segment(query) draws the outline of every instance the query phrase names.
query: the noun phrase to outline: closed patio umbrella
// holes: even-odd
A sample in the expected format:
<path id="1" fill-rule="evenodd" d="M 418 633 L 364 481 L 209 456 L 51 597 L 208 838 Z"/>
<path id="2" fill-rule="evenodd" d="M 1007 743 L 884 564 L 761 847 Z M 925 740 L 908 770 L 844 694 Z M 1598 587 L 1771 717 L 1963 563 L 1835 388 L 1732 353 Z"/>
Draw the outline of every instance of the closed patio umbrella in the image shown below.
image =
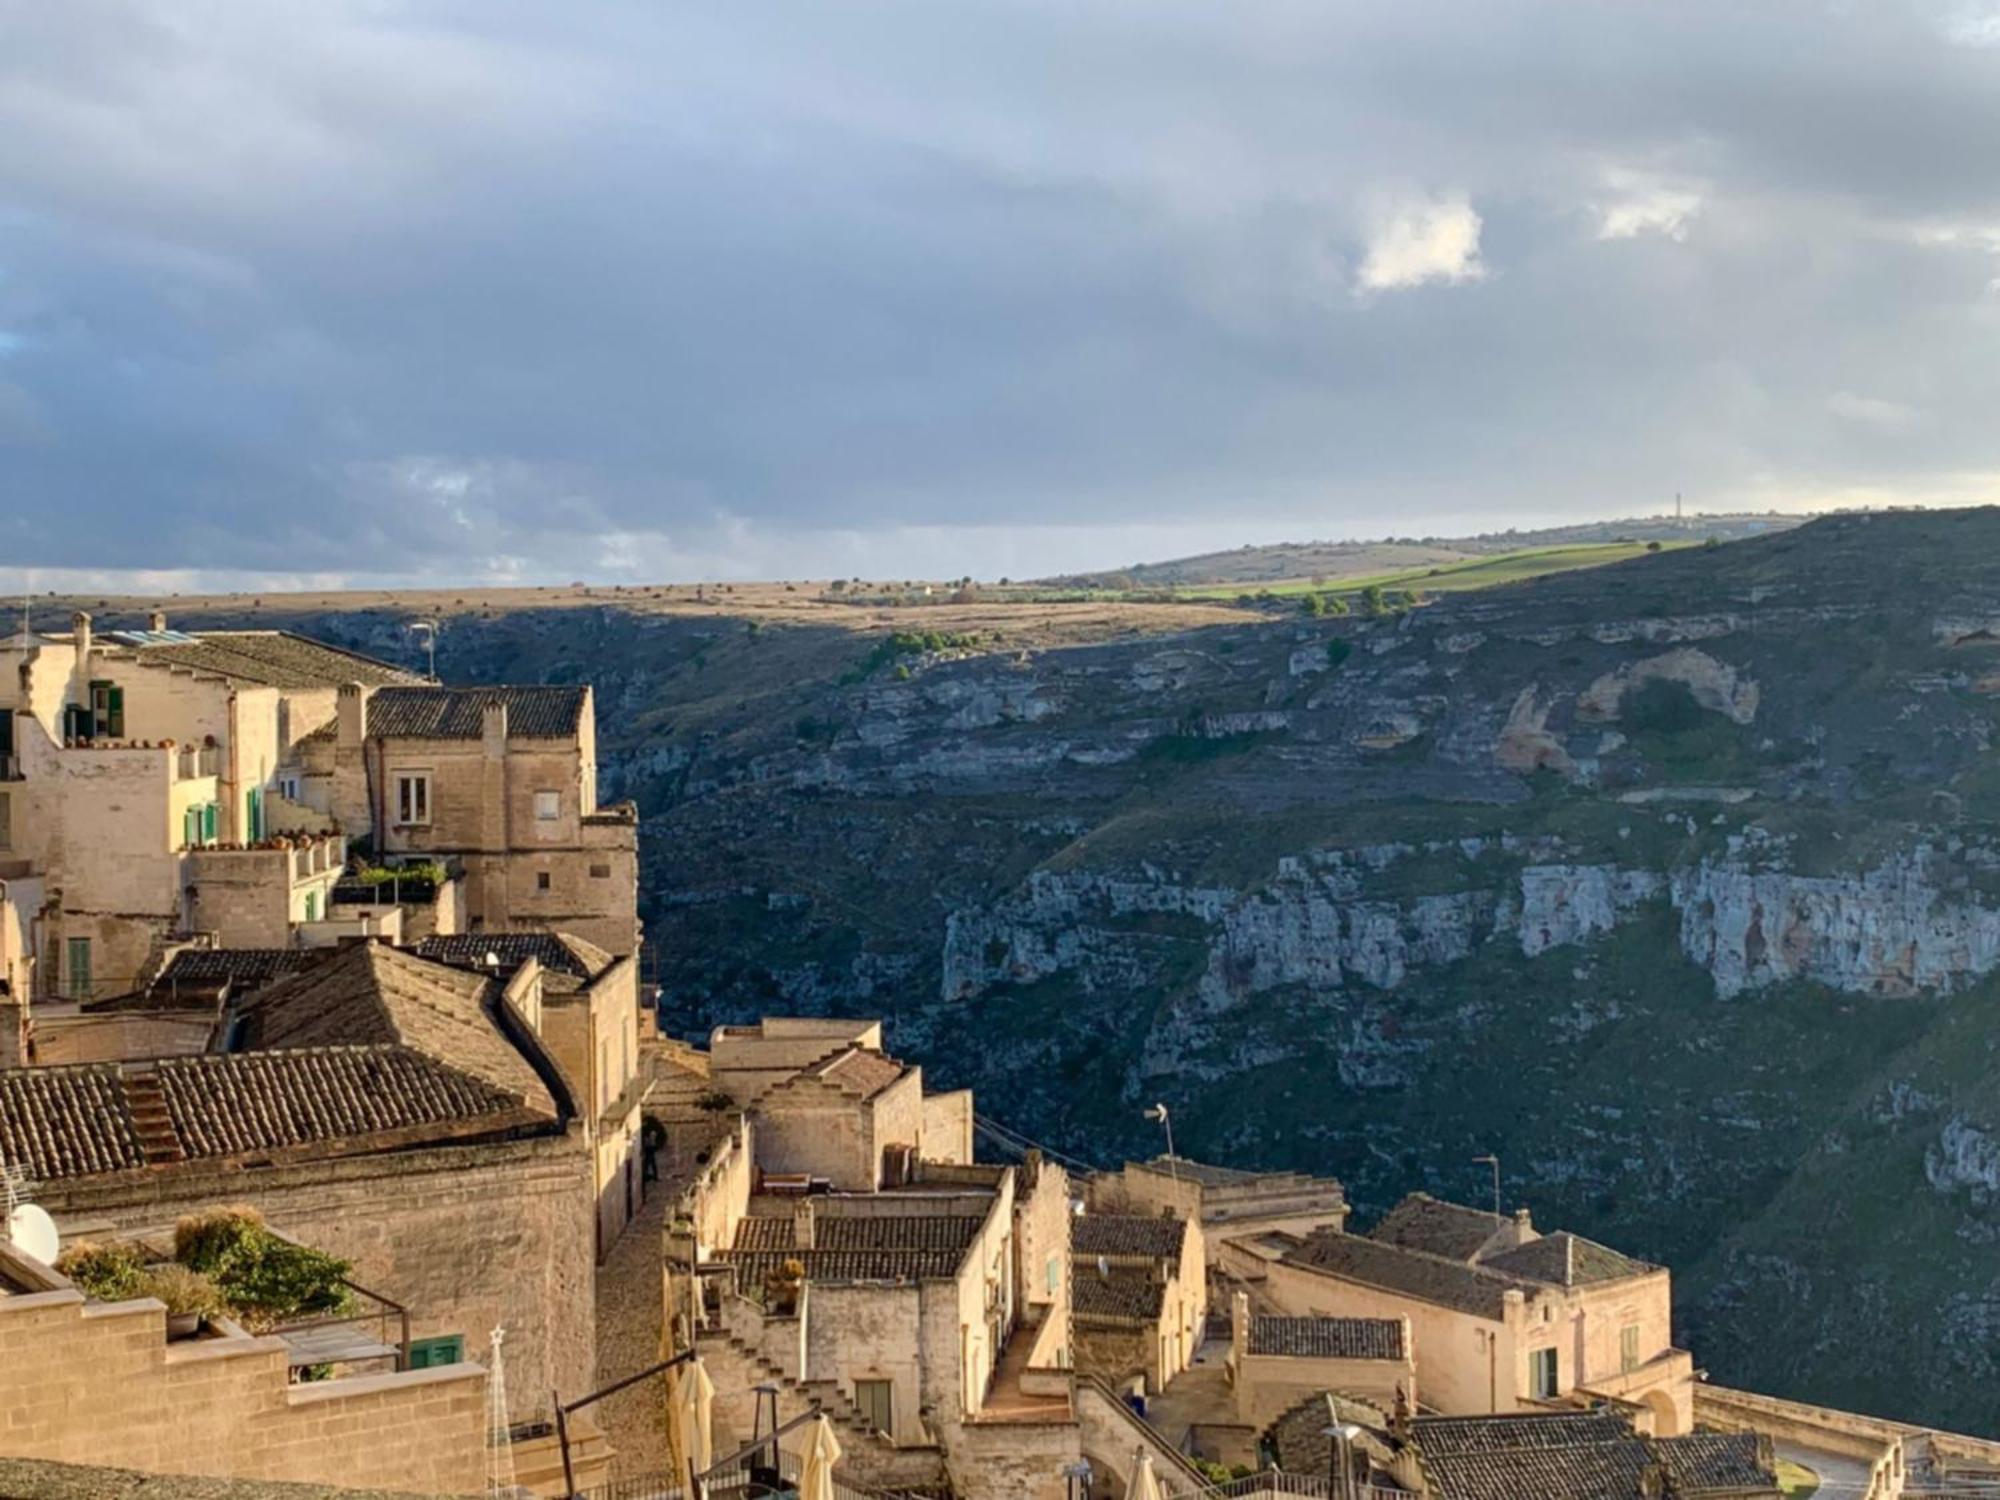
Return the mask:
<path id="1" fill-rule="evenodd" d="M 678 1463 L 683 1467 L 691 1463 L 697 1473 L 705 1471 L 712 1463 L 712 1408 L 714 1388 L 698 1356 L 679 1368 L 668 1403 L 669 1441 Z"/>
<path id="2" fill-rule="evenodd" d="M 828 1418 L 823 1412 L 813 1425 L 804 1456 L 799 1485 L 799 1500 L 835 1500 L 833 1469 L 843 1453 Z"/>
<path id="3" fill-rule="evenodd" d="M 1162 1500 L 1162 1494 L 1150 1455 L 1141 1450 L 1136 1453 L 1132 1476 L 1125 1493 L 1125 1500 Z"/>

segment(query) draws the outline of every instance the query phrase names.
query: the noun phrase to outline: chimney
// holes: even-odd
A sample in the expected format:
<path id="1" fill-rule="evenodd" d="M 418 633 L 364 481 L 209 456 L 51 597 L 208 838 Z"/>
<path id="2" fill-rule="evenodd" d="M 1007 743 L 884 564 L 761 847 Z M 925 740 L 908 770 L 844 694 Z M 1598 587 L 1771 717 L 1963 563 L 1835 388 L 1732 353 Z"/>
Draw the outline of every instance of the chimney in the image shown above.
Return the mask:
<path id="1" fill-rule="evenodd" d="M 72 618 L 74 636 L 73 640 L 78 668 L 87 668 L 93 645 L 92 616 L 86 611 L 76 611 Z"/>
<path id="2" fill-rule="evenodd" d="M 1526 1207 L 1519 1207 L 1513 1213 L 1512 1240 L 1515 1247 L 1527 1244 L 1541 1237 L 1532 1224 L 1530 1210 Z"/>
<path id="3" fill-rule="evenodd" d="M 501 758 L 505 756 L 508 731 L 508 714 L 505 702 L 495 699 L 483 703 L 481 716 L 483 749 L 488 758 Z"/>
<path id="4" fill-rule="evenodd" d="M 815 1208 L 810 1198 L 800 1197 L 793 1205 L 793 1230 L 794 1250 L 810 1250 L 815 1248 Z"/>
<path id="5" fill-rule="evenodd" d="M 168 629 L 166 612 L 160 610 L 154 610 L 149 614 L 148 621 L 149 630 L 156 633 L 163 633 Z"/>
<path id="6" fill-rule="evenodd" d="M 337 695 L 337 719 L 336 723 L 337 745 L 342 749 L 359 751 L 366 734 L 366 708 L 370 690 L 359 682 L 340 685 Z"/>

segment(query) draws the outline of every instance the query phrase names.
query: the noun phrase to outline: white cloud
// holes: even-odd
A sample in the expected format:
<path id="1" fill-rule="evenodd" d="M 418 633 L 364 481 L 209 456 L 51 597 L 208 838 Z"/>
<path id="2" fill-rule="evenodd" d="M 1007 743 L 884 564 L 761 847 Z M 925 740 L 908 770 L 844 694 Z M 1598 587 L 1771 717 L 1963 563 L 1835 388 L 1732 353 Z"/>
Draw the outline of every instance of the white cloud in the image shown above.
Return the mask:
<path id="1" fill-rule="evenodd" d="M 1599 218 L 1598 240 L 1632 239 L 1647 234 L 1658 234 L 1678 243 L 1686 239 L 1688 222 L 1699 213 L 1705 196 L 1699 185 L 1669 180 L 1625 169 L 1609 169 L 1604 174 L 1605 184 L 1612 196 L 1594 206 Z"/>
<path id="2" fill-rule="evenodd" d="M 1358 274 L 1358 287 L 1364 291 L 1406 289 L 1434 281 L 1458 284 L 1484 279 L 1486 269 L 1479 259 L 1482 220 L 1463 192 L 1428 199 L 1406 200 L 1377 215 L 1368 239 L 1366 254 Z"/>
<path id="3" fill-rule="evenodd" d="M 1883 431 L 1905 431 L 1919 424 L 1925 415 L 1916 408 L 1889 400 L 1841 390 L 1829 397 L 1825 405 L 1831 414 L 1846 421 Z"/>

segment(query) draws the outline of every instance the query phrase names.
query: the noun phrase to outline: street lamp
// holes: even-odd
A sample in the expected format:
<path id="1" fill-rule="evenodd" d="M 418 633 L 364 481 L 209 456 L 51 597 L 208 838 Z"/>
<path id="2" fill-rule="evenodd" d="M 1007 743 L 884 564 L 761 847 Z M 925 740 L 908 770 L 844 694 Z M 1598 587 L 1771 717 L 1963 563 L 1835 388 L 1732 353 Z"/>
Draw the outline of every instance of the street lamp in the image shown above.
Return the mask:
<path id="1" fill-rule="evenodd" d="M 1351 1444 L 1362 1435 L 1362 1429 L 1353 1423 L 1337 1423 L 1324 1429 L 1324 1434 L 1329 1440 L 1329 1491 L 1331 1500 L 1353 1500 L 1353 1467 L 1351 1453 Z"/>
<path id="2" fill-rule="evenodd" d="M 1165 1134 L 1166 1150 L 1170 1173 L 1178 1184 L 1178 1177 L 1168 1107 L 1163 1103 L 1156 1103 L 1145 1111 L 1145 1117 L 1162 1125 Z"/>
<path id="3" fill-rule="evenodd" d="M 1499 1158 L 1493 1154 L 1485 1154 L 1472 1159 L 1473 1164 L 1490 1166 L 1492 1179 L 1493 1213 L 1496 1218 L 1502 1217 L 1501 1170 Z"/>

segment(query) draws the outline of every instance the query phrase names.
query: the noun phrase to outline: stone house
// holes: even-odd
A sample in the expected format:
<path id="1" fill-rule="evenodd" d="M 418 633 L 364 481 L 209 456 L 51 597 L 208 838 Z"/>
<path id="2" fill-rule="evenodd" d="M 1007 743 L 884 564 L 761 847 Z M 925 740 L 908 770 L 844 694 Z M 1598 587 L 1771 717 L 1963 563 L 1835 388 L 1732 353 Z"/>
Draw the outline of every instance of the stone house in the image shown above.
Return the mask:
<path id="1" fill-rule="evenodd" d="M 1261 1431 L 1303 1398 L 1331 1390 L 1369 1401 L 1385 1412 L 1417 1411 L 1416 1365 L 1409 1321 L 1401 1318 L 1340 1318 L 1252 1314 L 1246 1293 L 1232 1295 L 1229 1376 L 1238 1423 Z"/>
<path id="2" fill-rule="evenodd" d="M 130 1467 L 158 1474 L 256 1479 L 393 1488 L 397 1491 L 460 1495 L 482 1489 L 486 1464 L 486 1371 L 462 1359 L 426 1368 L 291 1383 L 286 1345 L 277 1337 L 253 1337 L 225 1319 L 204 1338 L 169 1342 L 164 1305 L 154 1299 L 92 1304 L 64 1278 L 0 1241 L 0 1409 L 10 1413 L 0 1446 L 6 1456 Z"/>
<path id="3" fill-rule="evenodd" d="M 358 680 L 340 687 L 333 714 L 303 744 L 300 796 L 353 837 L 370 836 L 377 857 L 393 863 L 454 859 L 463 869 L 467 931 L 566 931 L 620 957 L 637 953 L 637 814 L 632 805 L 598 806 L 594 702 L 590 686 L 452 687 L 398 683 L 380 687 Z"/>
<path id="4" fill-rule="evenodd" d="M 1321 1227 L 1343 1228 L 1349 1211 L 1340 1181 L 1297 1173 L 1247 1171 L 1163 1155 L 1146 1162 L 1127 1161 L 1121 1171 L 1092 1177 L 1087 1187 L 1090 1208 L 1098 1212 L 1149 1215 L 1168 1213 L 1195 1220 L 1202 1227 L 1208 1263 L 1219 1263 L 1221 1240 L 1263 1232 L 1306 1234 Z"/>
<path id="5" fill-rule="evenodd" d="M 758 1166 L 767 1173 L 818 1178 L 844 1191 L 870 1191 L 912 1182 L 918 1162 L 965 1163 L 972 1158 L 972 1111 L 970 1091 L 926 1094 L 921 1070 L 883 1052 L 881 1023 L 769 1017 L 755 1026 L 720 1027 L 710 1036 L 710 1082 L 742 1109 L 755 1111 L 759 1124 Z"/>
<path id="6" fill-rule="evenodd" d="M 1541 1235 L 1525 1210 L 1506 1217 L 1413 1194 L 1364 1235 L 1322 1229 L 1302 1238 L 1268 1234 L 1226 1241 L 1225 1269 L 1256 1284 L 1269 1304 L 1291 1315 L 1408 1319 L 1425 1402 L 1445 1414 L 1504 1413 L 1599 1399 L 1630 1409 L 1648 1432 L 1669 1437 L 1692 1429 L 1693 1378 L 1692 1358 L 1671 1341 L 1670 1272 L 1566 1232 Z"/>
<path id="7" fill-rule="evenodd" d="M 536 1030 L 572 1084 L 593 1161 L 598 1255 L 601 1259 L 636 1214 L 645 1192 L 641 1176 L 641 1009 L 636 956 L 615 957 L 581 937 L 565 933 L 493 933 L 435 936 L 414 946 L 415 954 L 512 984 L 530 964 L 536 970 Z"/>
<path id="8" fill-rule="evenodd" d="M 369 943 L 338 951 L 224 1009 L 215 1052 L 143 1061 L 0 1070 L 0 1159 L 23 1166 L 63 1231 L 160 1236 L 182 1213 L 245 1201 L 291 1233 L 353 1262 L 353 1279 L 412 1309 L 412 1334 L 428 1363 L 449 1363 L 501 1325 L 506 1329 L 514 1417 L 544 1412 L 551 1391 L 582 1392 L 594 1383 L 594 1209 L 598 1196 L 591 1137 L 566 1073 L 539 1034 L 539 966 L 525 964 L 506 983 Z"/>
<path id="9" fill-rule="evenodd" d="M 1084 1213 L 1072 1218 L 1074 1357 L 1078 1369 L 1139 1393 L 1158 1392 L 1189 1366 L 1204 1338 L 1207 1313 L 1207 1270 L 1203 1235 L 1192 1220 L 1175 1216 Z"/>
<path id="10" fill-rule="evenodd" d="M 210 912 L 239 936 L 266 941 L 281 919 L 323 916 L 329 875 L 317 839 L 332 830 L 326 815 L 299 800 L 300 744 L 333 714 L 339 686 L 414 681 L 394 667 L 279 631 L 172 632 L 157 614 L 150 630 L 96 632 L 87 613 L 77 613 L 69 634 L 19 634 L 0 643 L 0 858 L 17 877 L 41 877 L 41 906 L 29 917 L 35 973 L 29 992 L 81 1001 L 134 989 L 151 977 L 171 936 L 202 931 Z M 269 869 L 276 840 L 304 834 L 312 845 L 304 864 L 289 862 L 280 879 Z"/>

